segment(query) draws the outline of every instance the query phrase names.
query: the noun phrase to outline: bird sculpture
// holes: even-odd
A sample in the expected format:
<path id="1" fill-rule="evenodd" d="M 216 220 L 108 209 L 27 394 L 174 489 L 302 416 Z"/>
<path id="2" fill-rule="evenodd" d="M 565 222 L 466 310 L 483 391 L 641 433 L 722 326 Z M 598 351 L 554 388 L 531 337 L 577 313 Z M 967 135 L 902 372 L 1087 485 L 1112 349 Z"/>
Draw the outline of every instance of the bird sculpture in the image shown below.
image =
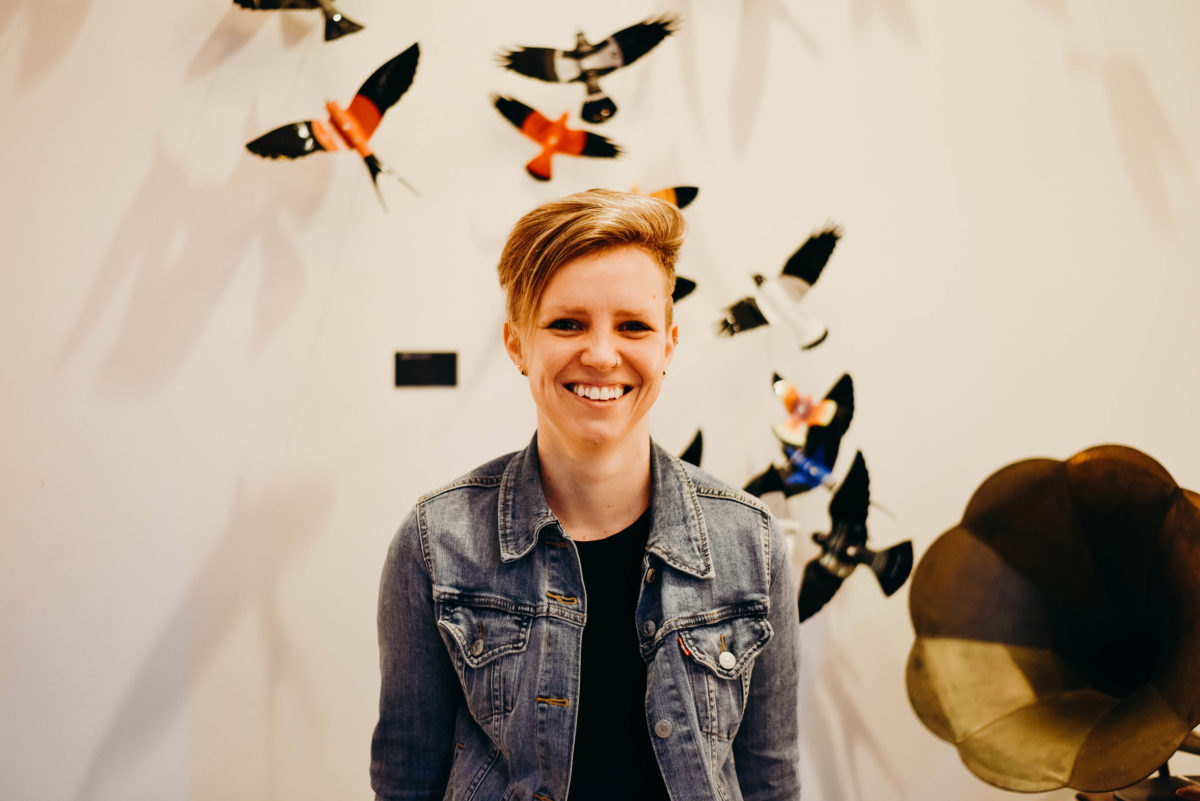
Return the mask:
<path id="1" fill-rule="evenodd" d="M 494 95 L 493 102 L 498 111 L 522 133 L 542 146 L 541 152 L 525 166 L 529 175 L 538 180 L 547 181 L 552 177 L 552 158 L 556 153 L 601 158 L 615 158 L 621 154 L 620 148 L 604 137 L 590 132 L 568 128 L 566 122 L 568 114 L 564 112 L 554 123 L 539 112 L 512 98 Z"/>
<path id="2" fill-rule="evenodd" d="M 334 101 L 326 102 L 328 120 L 315 119 L 296 122 L 277 128 L 248 143 L 245 147 L 252 153 L 267 158 L 295 159 L 321 151 L 355 150 L 363 159 L 382 204 L 383 200 L 378 183 L 378 174 L 386 172 L 408 187 L 404 180 L 381 161 L 371 150 L 370 141 L 384 114 L 410 87 L 414 78 L 419 56 L 419 44 L 414 44 L 378 68 L 360 88 L 348 107 L 343 108 Z"/>
<path id="3" fill-rule="evenodd" d="M 575 46 L 569 51 L 543 47 L 521 47 L 500 53 L 499 60 L 502 66 L 525 76 L 549 82 L 578 82 L 584 84 L 587 92 L 581 112 L 582 119 L 595 124 L 602 123 L 616 115 L 617 106 L 600 88 L 598 79 L 639 59 L 677 29 L 680 18 L 668 15 L 656 19 L 651 18 L 623 29 L 596 44 L 589 43 L 582 32 L 577 33 Z"/>
<path id="4" fill-rule="evenodd" d="M 828 329 L 822 322 L 805 314 L 800 305 L 808 291 L 818 279 L 827 263 L 840 237 L 840 229 L 834 225 L 813 235 L 791 256 L 778 277 L 767 278 L 759 274 L 752 275 L 756 288 L 754 296 L 741 299 L 726 309 L 724 318 L 717 323 L 718 334 L 730 336 L 768 324 L 784 326 L 791 329 L 801 349 L 811 349 L 822 343 L 828 335 Z"/>
<path id="5" fill-rule="evenodd" d="M 878 552 L 867 547 L 868 535 L 866 521 L 870 502 L 869 475 L 861 450 L 856 455 L 849 472 L 834 493 L 829 506 L 832 530 L 813 534 L 813 539 L 821 549 L 821 555 L 807 562 L 798 594 L 798 611 L 800 620 L 804 621 L 816 613 L 829 602 L 847 577 L 861 564 L 867 565 L 875 575 L 885 596 L 892 596 L 909 577 L 913 564 L 913 550 L 911 541 L 907 540 Z"/>
<path id="6" fill-rule="evenodd" d="M 789 407 L 789 421 L 772 429 L 780 441 L 786 460 L 783 468 L 772 464 L 764 471 L 750 480 L 743 489 L 758 497 L 771 492 L 782 492 L 787 499 L 822 485 L 832 488 L 835 483 L 831 475 L 843 437 L 848 429 L 854 413 L 854 393 L 852 377 L 843 373 L 818 406 L 820 418 L 809 422 L 802 429 L 789 425 L 792 413 Z M 787 389 L 788 384 L 781 392 L 786 408 L 792 396 Z M 774 384 L 778 395 L 781 381 L 776 373 Z"/>
<path id="7" fill-rule="evenodd" d="M 233 0 L 235 4 L 243 8 L 254 10 L 303 10 L 320 9 L 325 19 L 325 28 L 324 37 L 325 41 L 331 41 L 363 29 L 362 25 L 342 15 L 330 0 Z"/>

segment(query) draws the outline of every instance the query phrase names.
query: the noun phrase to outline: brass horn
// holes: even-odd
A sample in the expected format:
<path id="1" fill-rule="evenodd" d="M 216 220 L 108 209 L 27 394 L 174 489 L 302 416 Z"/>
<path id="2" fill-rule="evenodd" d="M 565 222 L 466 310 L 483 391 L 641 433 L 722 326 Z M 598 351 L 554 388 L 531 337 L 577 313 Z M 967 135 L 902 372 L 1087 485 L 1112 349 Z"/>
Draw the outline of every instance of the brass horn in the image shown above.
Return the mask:
<path id="1" fill-rule="evenodd" d="M 956 745 L 966 766 L 981 779 L 1005 789 L 1038 793 L 1066 786 L 1089 792 L 1107 792 L 1139 782 L 1165 763 L 1200 722 L 1200 495 L 1180 488 L 1163 467 L 1142 452 L 1123 446 L 1107 445 L 1086 449 L 1067 460 L 1031 459 L 1004 467 L 984 481 L 969 500 L 961 521 L 931 544 L 911 578 L 910 613 L 916 635 L 907 666 L 906 686 L 915 713 L 934 734 Z"/>

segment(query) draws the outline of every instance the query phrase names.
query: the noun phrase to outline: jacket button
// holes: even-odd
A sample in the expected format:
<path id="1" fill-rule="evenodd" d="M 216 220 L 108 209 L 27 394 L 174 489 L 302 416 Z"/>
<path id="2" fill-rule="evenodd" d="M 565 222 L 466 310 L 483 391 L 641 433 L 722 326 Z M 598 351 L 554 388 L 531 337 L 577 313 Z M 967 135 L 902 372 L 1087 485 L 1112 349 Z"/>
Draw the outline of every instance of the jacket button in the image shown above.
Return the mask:
<path id="1" fill-rule="evenodd" d="M 475 656 L 479 656 L 483 652 L 484 646 L 483 639 L 479 638 L 474 641 L 471 648 L 471 653 Z"/>
<path id="2" fill-rule="evenodd" d="M 641 631 L 644 637 L 651 638 L 655 635 L 656 629 L 655 623 L 651 620 L 645 620 L 641 626 Z"/>
<path id="3" fill-rule="evenodd" d="M 653 568 L 649 568 L 646 573 L 645 578 L 645 582 L 648 584 L 653 583 L 657 575 L 657 571 Z"/>
<path id="4" fill-rule="evenodd" d="M 654 733 L 661 739 L 665 739 L 670 737 L 673 731 L 673 725 L 669 720 L 661 719 L 654 724 Z"/>
<path id="5" fill-rule="evenodd" d="M 732 652 L 726 651 L 720 653 L 718 660 L 721 667 L 727 670 L 732 669 L 736 663 L 736 658 Z"/>

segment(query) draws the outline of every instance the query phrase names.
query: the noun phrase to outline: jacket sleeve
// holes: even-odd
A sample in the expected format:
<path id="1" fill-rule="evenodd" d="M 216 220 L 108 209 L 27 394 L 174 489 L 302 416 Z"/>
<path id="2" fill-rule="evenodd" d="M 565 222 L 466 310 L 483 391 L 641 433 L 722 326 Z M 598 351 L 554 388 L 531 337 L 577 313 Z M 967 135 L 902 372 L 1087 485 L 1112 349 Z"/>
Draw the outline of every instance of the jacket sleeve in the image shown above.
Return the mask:
<path id="1" fill-rule="evenodd" d="M 798 730 L 799 625 L 796 588 L 787 548 L 776 522 L 771 517 L 769 537 L 771 579 L 769 622 L 774 632 L 772 639 L 755 660 L 745 712 L 733 745 L 735 765 L 744 801 L 796 801 L 800 794 Z"/>
<path id="2" fill-rule="evenodd" d="M 460 686 L 437 626 L 433 605 L 431 571 L 425 555 L 421 513 L 419 505 L 406 517 L 390 546 L 382 574 L 378 610 L 381 686 L 378 722 L 373 734 L 370 773 L 372 786 L 379 801 L 440 801 L 446 789 L 453 751 L 453 734 L 458 705 L 462 698 Z"/>

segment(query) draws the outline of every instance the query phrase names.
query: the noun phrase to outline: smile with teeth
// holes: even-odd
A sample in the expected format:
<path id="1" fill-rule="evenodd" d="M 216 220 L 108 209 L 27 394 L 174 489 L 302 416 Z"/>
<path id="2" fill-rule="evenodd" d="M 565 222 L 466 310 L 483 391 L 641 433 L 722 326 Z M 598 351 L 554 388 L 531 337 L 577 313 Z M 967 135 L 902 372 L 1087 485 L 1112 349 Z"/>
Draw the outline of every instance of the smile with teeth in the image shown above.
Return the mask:
<path id="1" fill-rule="evenodd" d="M 579 397 L 595 401 L 609 401 L 618 399 L 623 396 L 629 387 L 620 384 L 603 386 L 576 383 L 566 385 L 567 389 L 573 392 Z"/>

